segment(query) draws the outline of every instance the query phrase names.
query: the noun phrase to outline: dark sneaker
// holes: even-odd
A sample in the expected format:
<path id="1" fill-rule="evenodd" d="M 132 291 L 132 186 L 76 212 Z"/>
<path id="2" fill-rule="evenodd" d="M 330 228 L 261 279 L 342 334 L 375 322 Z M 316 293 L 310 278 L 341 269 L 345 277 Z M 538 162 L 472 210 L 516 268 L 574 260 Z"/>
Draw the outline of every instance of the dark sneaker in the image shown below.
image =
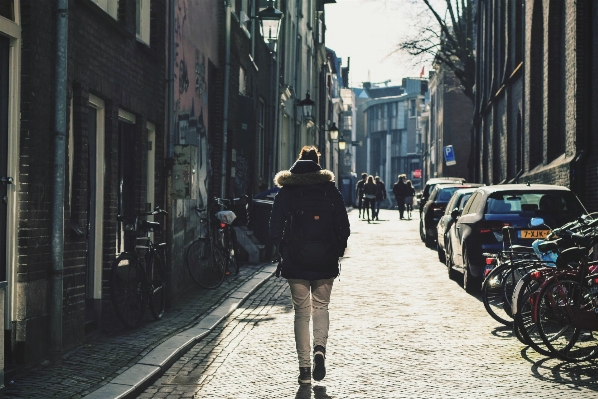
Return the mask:
<path id="1" fill-rule="evenodd" d="M 309 367 L 299 367 L 299 371 L 300 373 L 298 379 L 298 383 L 301 384 L 311 384 L 311 368 Z"/>
<path id="2" fill-rule="evenodd" d="M 314 364 L 313 377 L 315 381 L 320 381 L 324 378 L 326 374 L 325 363 L 325 349 L 322 345 L 317 345 L 314 349 Z"/>

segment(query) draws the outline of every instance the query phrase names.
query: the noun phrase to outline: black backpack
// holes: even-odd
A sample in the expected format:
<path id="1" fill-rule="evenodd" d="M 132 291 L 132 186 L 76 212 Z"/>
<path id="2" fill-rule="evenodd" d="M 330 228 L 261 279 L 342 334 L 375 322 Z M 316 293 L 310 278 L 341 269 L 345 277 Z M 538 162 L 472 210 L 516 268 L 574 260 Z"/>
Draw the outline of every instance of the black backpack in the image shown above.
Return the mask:
<path id="1" fill-rule="evenodd" d="M 315 270 L 336 267 L 343 242 L 342 238 L 341 225 L 339 221 L 339 210 L 335 209 L 332 189 L 327 185 L 311 185 L 301 186 L 295 190 L 291 212 L 290 227 L 290 253 L 293 263 L 300 265 L 305 268 Z"/>

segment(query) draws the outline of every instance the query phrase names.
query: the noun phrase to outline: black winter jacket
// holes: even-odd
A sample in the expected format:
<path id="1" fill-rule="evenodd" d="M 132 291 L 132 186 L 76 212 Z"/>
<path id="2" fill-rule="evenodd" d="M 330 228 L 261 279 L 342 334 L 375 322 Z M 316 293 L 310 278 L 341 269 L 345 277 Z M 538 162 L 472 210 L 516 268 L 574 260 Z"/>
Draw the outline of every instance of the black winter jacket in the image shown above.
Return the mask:
<path id="1" fill-rule="evenodd" d="M 307 160 L 299 160 L 288 170 L 284 170 L 277 173 L 274 179 L 275 184 L 281 188 L 275 198 L 270 217 L 269 235 L 276 245 L 280 243 L 280 250 L 282 257 L 282 277 L 296 279 L 315 280 L 333 278 L 339 275 L 338 263 L 322 266 L 322 270 L 308 270 L 307 265 L 294 264 L 289 255 L 289 246 L 288 237 L 285 237 L 285 223 L 289 221 L 295 193 L 302 186 L 316 184 L 327 185 L 333 196 L 333 202 L 335 209 L 339 210 L 342 231 L 346 233 L 346 237 L 341 237 L 345 244 L 350 232 L 350 227 L 346 210 L 342 196 L 334 184 L 334 174 L 328 170 L 324 170 L 315 162 Z"/>

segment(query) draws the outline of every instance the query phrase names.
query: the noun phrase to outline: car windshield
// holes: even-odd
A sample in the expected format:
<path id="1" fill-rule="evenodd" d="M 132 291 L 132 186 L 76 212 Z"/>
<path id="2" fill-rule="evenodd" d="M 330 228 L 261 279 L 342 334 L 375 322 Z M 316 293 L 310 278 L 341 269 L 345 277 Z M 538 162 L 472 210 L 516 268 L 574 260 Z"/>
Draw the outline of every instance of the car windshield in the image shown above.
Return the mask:
<path id="1" fill-rule="evenodd" d="M 493 214 L 517 213 L 528 212 L 532 212 L 539 215 L 546 214 L 569 213 L 580 214 L 584 212 L 579 202 L 573 193 L 568 191 L 556 191 L 534 192 L 525 191 L 527 192 L 500 192 L 491 194 L 488 199 L 486 206 L 486 214 Z"/>
<path id="2" fill-rule="evenodd" d="M 454 192 L 461 188 L 459 187 L 448 187 L 446 188 L 440 188 L 436 198 L 435 201 L 440 202 L 449 202 Z"/>

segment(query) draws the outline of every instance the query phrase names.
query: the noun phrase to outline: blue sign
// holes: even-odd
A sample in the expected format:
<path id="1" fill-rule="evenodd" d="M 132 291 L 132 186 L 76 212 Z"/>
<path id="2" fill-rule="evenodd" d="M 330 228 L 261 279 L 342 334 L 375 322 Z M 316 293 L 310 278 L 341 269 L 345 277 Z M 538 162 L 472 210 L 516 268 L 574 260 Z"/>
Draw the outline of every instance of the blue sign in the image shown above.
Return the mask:
<path id="1" fill-rule="evenodd" d="M 444 147 L 444 154 L 445 162 L 447 166 L 454 165 L 456 164 L 455 155 L 454 150 L 452 145 L 449 145 Z"/>

